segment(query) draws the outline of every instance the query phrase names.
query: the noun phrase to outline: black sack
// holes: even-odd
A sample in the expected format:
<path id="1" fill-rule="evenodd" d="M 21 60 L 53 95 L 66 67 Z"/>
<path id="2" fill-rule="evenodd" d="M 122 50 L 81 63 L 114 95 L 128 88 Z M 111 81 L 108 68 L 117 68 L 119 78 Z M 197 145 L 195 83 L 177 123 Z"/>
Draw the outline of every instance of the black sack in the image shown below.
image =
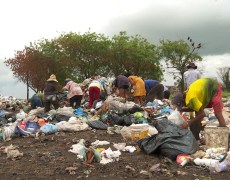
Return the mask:
<path id="1" fill-rule="evenodd" d="M 107 118 L 111 125 L 116 125 L 125 126 L 129 126 L 134 123 L 135 123 L 136 119 L 132 115 L 128 115 L 120 116 L 114 113 L 113 114 L 109 114 L 108 117 L 109 118 Z"/>
<path id="2" fill-rule="evenodd" d="M 180 154 L 192 154 L 196 152 L 198 148 L 198 145 L 195 138 L 190 130 L 186 129 L 182 129 L 182 128 L 164 118 L 164 119 L 155 120 L 153 124 L 158 131 L 158 134 L 152 136 L 144 139 L 139 140 L 138 143 L 139 147 L 143 150 L 148 154 L 152 154 L 158 152 L 164 156 L 168 157 L 172 159 L 176 159 L 176 156 Z"/>
<path id="3" fill-rule="evenodd" d="M 96 129 L 107 130 L 108 126 L 108 125 L 99 120 L 94 120 L 96 121 L 92 121 L 87 123 L 91 128 Z"/>
<path id="4" fill-rule="evenodd" d="M 131 114 L 135 114 L 133 113 L 138 112 L 144 111 L 143 108 L 139 107 L 141 106 L 135 105 L 130 109 L 127 111 Z"/>
<path id="5" fill-rule="evenodd" d="M 53 116 L 52 121 L 56 122 L 54 121 L 59 122 L 64 121 L 68 121 L 71 116 L 67 116 L 62 114 L 57 113 Z"/>

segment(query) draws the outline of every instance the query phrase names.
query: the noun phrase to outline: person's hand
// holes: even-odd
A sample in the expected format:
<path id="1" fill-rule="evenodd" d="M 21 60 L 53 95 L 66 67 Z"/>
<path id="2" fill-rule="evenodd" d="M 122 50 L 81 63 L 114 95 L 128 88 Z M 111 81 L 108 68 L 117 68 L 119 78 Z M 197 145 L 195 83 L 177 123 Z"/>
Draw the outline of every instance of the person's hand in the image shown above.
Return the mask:
<path id="1" fill-rule="evenodd" d="M 185 122 L 184 122 L 181 124 L 180 125 L 182 128 L 187 129 L 188 129 L 189 125 L 187 121 Z"/>

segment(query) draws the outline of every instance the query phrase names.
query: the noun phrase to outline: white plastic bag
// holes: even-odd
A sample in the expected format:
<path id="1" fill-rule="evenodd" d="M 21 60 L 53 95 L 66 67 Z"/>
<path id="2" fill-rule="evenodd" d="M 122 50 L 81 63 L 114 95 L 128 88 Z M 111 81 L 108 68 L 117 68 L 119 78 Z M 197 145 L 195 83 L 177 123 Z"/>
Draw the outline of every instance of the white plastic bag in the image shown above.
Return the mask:
<path id="1" fill-rule="evenodd" d="M 20 110 L 20 112 L 16 114 L 16 119 L 18 120 L 22 120 L 26 118 L 27 114 L 22 110 Z"/>
<path id="2" fill-rule="evenodd" d="M 168 120 L 172 122 L 177 125 L 179 125 L 183 123 L 184 122 L 182 117 L 179 111 L 177 109 L 171 113 L 168 117 Z"/>

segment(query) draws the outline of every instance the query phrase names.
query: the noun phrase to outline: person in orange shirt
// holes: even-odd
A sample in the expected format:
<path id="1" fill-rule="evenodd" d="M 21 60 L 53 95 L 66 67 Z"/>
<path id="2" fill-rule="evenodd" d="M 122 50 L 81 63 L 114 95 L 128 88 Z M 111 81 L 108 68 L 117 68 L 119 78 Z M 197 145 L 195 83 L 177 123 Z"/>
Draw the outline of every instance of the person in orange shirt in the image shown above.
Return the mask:
<path id="1" fill-rule="evenodd" d="M 134 89 L 134 93 L 133 94 L 134 98 L 134 102 L 137 104 L 142 105 L 143 103 L 143 99 L 146 95 L 145 83 L 144 82 L 140 77 L 131 75 L 131 76 L 128 77 L 129 81 L 131 85 Z"/>

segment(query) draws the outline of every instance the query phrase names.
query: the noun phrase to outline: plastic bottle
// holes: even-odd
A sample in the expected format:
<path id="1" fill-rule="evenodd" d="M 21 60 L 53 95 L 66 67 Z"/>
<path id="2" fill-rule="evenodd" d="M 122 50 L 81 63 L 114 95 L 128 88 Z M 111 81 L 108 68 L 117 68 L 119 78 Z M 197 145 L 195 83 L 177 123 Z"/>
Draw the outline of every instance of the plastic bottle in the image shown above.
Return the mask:
<path id="1" fill-rule="evenodd" d="M 215 167 L 216 166 L 216 162 L 217 163 L 220 161 L 213 159 L 204 159 L 196 158 L 194 161 L 195 164 L 198 165 L 204 165 L 210 167 Z"/>
<path id="2" fill-rule="evenodd" d="M 224 162 L 218 163 L 215 164 L 215 168 L 216 172 L 228 171 L 230 168 L 230 162 L 226 161 L 222 161 Z"/>

